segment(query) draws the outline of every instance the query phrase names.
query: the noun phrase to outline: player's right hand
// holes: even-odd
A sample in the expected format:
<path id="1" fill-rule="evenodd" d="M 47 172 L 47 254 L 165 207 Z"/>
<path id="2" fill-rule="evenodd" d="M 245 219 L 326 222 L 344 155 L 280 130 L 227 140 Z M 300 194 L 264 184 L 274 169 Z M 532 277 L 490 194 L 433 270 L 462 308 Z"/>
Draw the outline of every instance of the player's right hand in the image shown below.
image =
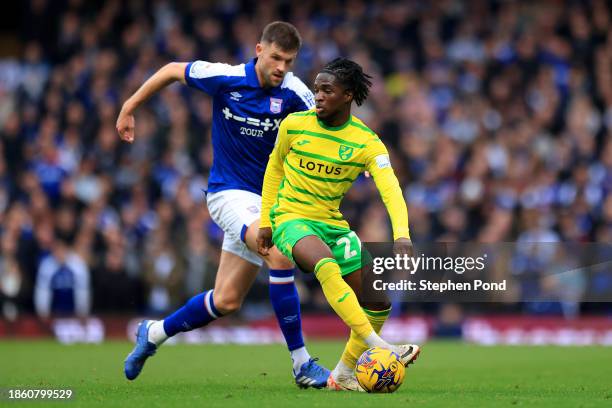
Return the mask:
<path id="1" fill-rule="evenodd" d="M 120 113 L 117 120 L 116 127 L 118 133 L 121 139 L 126 142 L 131 143 L 134 141 L 135 127 L 135 119 L 133 114 L 127 112 L 124 107 Z"/>
<path id="2" fill-rule="evenodd" d="M 394 243 L 393 251 L 395 255 L 406 255 L 410 257 L 414 256 L 414 249 L 411 240 L 407 238 L 398 238 Z"/>
<path id="3" fill-rule="evenodd" d="M 269 227 L 262 227 L 264 228 L 259 228 L 256 243 L 257 241 L 257 249 L 259 254 L 263 256 L 268 256 L 269 250 L 273 245 L 272 240 L 272 229 Z"/>

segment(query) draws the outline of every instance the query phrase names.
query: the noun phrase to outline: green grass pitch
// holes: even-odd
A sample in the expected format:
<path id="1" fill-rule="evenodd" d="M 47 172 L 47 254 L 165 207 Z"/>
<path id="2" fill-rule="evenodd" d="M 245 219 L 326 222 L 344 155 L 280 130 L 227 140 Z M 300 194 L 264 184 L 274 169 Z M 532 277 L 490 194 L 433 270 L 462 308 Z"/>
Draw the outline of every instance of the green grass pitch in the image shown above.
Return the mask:
<path id="1" fill-rule="evenodd" d="M 514 346 L 484 347 L 459 343 L 431 342 L 425 344 L 418 362 L 409 368 L 403 385 L 396 393 L 385 395 L 331 392 L 326 390 L 298 389 L 291 378 L 289 358 L 283 346 L 197 345 L 164 346 L 147 364 L 138 380 L 130 382 L 123 378 L 123 359 L 132 347 L 128 342 L 113 342 L 96 345 L 63 346 L 52 342 L 0 341 L 0 387 L 55 388 L 73 388 L 75 393 L 73 400 L 53 403 L 0 401 L 0 406 L 20 407 L 65 406 L 107 407 L 116 406 L 135 408 L 204 406 L 209 407 L 329 407 L 333 406 L 428 407 L 612 407 L 612 348 L 598 347 L 525 347 Z M 308 350 L 330 368 L 335 364 L 344 344 L 338 342 L 310 342 Z"/>

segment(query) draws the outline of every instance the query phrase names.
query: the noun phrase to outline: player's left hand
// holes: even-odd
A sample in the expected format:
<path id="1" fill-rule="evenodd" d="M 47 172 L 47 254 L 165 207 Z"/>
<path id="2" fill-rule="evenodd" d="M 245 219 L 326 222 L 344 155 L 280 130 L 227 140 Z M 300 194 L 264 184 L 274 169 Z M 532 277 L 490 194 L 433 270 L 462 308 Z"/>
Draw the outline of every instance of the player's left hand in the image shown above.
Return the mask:
<path id="1" fill-rule="evenodd" d="M 413 246 L 411 240 L 407 238 L 398 238 L 398 239 L 394 241 L 394 249 L 393 247 L 394 254 L 413 256 Z"/>
<path id="2" fill-rule="evenodd" d="M 257 242 L 257 249 L 259 254 L 263 256 L 268 256 L 269 250 L 273 245 L 272 240 L 272 229 L 269 227 L 259 228 L 258 234 L 256 242 Z"/>

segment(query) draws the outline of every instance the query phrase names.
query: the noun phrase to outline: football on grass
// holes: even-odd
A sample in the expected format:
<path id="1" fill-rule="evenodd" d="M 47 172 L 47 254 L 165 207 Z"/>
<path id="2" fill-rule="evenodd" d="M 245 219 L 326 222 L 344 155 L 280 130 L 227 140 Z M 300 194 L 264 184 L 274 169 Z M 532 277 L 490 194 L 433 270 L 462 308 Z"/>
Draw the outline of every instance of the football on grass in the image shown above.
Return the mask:
<path id="1" fill-rule="evenodd" d="M 399 359 L 397 354 L 389 350 L 378 347 L 367 349 L 360 357 L 356 365 L 356 376 L 359 383 L 365 391 L 372 393 L 390 393 L 396 391 L 403 382 L 405 374 L 405 368 Z"/>

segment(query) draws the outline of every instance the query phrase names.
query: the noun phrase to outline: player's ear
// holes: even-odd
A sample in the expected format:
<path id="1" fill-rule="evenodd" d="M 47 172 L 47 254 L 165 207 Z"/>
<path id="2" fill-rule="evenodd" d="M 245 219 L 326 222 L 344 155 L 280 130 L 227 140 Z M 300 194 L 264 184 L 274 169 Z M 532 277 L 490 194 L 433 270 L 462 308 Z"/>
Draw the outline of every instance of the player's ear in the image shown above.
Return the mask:
<path id="1" fill-rule="evenodd" d="M 256 56 L 259 57 L 263 51 L 264 47 L 263 47 L 262 43 L 257 43 L 256 46 L 255 50 L 256 52 Z"/>
<path id="2" fill-rule="evenodd" d="M 353 92 L 349 90 L 345 90 L 344 93 L 344 102 L 347 103 L 351 103 L 353 99 Z"/>

